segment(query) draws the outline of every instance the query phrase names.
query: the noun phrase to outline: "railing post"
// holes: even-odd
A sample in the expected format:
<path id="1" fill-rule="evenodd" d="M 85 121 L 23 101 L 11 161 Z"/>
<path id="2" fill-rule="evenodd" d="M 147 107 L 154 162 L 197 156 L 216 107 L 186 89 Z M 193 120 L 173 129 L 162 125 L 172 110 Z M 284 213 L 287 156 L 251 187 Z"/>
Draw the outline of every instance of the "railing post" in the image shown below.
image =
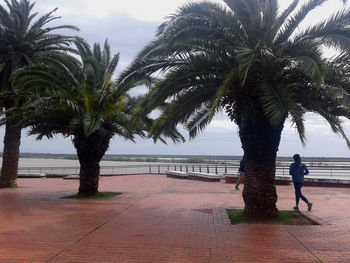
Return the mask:
<path id="1" fill-rule="evenodd" d="M 282 166 L 283 172 L 283 177 L 285 175 L 284 170 L 284 163 Z"/>
<path id="2" fill-rule="evenodd" d="M 182 165 L 180 165 L 180 172 L 182 172 Z"/>
<path id="3" fill-rule="evenodd" d="M 225 172 L 227 175 L 227 165 L 225 163 Z"/>
<path id="4" fill-rule="evenodd" d="M 188 173 L 188 165 L 186 165 L 186 173 Z"/>
<path id="5" fill-rule="evenodd" d="M 209 175 L 209 165 L 207 165 L 207 172 Z"/>
<path id="6" fill-rule="evenodd" d="M 192 163 L 192 172 L 194 172 L 195 171 L 194 166 Z"/>
<path id="7" fill-rule="evenodd" d="M 151 174 L 152 173 L 151 166 L 150 164 L 149 169 L 149 173 Z"/>
<path id="8" fill-rule="evenodd" d="M 177 171 L 177 166 L 175 164 L 174 167 L 175 171 Z"/>
<path id="9" fill-rule="evenodd" d="M 199 172 L 201 173 L 202 172 L 201 165 L 199 165 Z"/>
<path id="10" fill-rule="evenodd" d="M 160 174 L 160 165 L 158 165 L 158 174 Z"/>
<path id="11" fill-rule="evenodd" d="M 215 173 L 218 174 L 218 169 L 216 164 L 215 167 Z"/>

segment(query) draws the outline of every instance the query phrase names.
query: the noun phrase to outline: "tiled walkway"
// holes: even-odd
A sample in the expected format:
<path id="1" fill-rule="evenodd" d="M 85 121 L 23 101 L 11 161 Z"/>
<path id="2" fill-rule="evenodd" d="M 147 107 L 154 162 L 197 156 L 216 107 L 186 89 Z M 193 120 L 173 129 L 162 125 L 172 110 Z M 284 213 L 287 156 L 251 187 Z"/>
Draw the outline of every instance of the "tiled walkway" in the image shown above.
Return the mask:
<path id="1" fill-rule="evenodd" d="M 15 190 L 0 190 L 0 263 L 73 262 L 90 263 L 115 262 L 301 262 L 350 262 L 350 189 L 303 187 L 303 193 L 315 204 L 311 215 L 323 221 L 324 225 L 314 226 L 230 225 L 224 208 L 243 208 L 241 192 L 222 182 L 216 183 L 173 179 L 155 175 L 140 175 L 136 176 L 104 177 L 100 179 L 100 191 L 122 192 L 123 194 L 111 200 L 97 201 L 58 199 L 77 191 L 78 181 L 55 179 L 19 179 L 20 188 Z M 280 210 L 290 209 L 294 204 L 293 186 L 278 186 L 278 206 Z"/>

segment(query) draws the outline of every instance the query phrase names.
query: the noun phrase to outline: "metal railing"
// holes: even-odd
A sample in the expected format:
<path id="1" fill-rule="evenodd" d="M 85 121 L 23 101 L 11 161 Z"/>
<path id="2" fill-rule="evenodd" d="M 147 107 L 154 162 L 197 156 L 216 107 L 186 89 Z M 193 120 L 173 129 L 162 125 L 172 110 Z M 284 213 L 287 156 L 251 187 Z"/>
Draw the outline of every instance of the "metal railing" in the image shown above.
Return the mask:
<path id="1" fill-rule="evenodd" d="M 142 174 L 164 174 L 168 171 L 180 171 L 188 173 L 193 172 L 216 174 L 222 175 L 223 174 L 236 174 L 238 170 L 239 166 L 237 165 L 213 164 L 186 164 L 182 163 L 177 164 L 173 163 L 169 164 L 153 164 L 146 163 L 141 165 L 131 165 L 109 166 L 100 166 L 100 174 L 105 176 L 110 175 L 119 175 Z M 331 178 L 338 179 L 350 178 L 350 166 L 322 166 L 318 165 L 316 166 L 308 166 L 311 178 L 312 177 Z M 74 174 L 79 174 L 79 167 L 20 167 L 18 170 L 19 174 L 27 174 L 42 173 L 54 175 L 57 174 L 63 175 Z M 289 165 L 280 165 L 276 167 L 276 176 L 289 176 Z"/>

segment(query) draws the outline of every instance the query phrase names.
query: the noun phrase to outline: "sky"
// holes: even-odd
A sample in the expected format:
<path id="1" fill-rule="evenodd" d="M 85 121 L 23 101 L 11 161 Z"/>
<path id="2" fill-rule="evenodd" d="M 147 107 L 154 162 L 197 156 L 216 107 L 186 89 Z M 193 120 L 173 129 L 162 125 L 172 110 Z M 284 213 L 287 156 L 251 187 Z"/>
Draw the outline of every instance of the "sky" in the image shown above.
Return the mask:
<path id="1" fill-rule="evenodd" d="M 70 24 L 78 26 L 81 30 L 78 35 L 85 38 L 91 44 L 95 42 L 103 43 L 107 37 L 113 53 L 120 52 L 121 57 L 119 65 L 119 72 L 129 65 L 135 56 L 154 36 L 156 29 L 167 16 L 175 12 L 179 6 L 186 4 L 186 0 L 98 0 L 36 0 L 36 10 L 41 13 L 50 11 L 58 6 L 58 9 L 55 14 L 63 17 L 59 20 L 59 24 Z M 166 145 L 159 143 L 155 144 L 150 140 L 137 139 L 135 143 L 129 142 L 115 136 L 112 140 L 107 154 L 158 154 L 213 155 L 241 155 L 242 151 L 237 128 L 224 114 L 219 114 L 204 131 L 193 140 L 178 144 L 170 142 Z M 299 153 L 303 156 L 336 157 L 350 157 L 350 152 L 344 140 L 338 135 L 333 134 L 330 128 L 323 119 L 312 114 L 307 114 L 306 119 L 307 143 L 305 147 L 301 145 L 298 134 L 288 121 L 283 132 L 278 154 L 280 156 L 291 156 L 295 153 Z M 28 137 L 25 130 L 22 134 L 21 152 L 50 153 L 76 153 L 70 138 L 64 138 L 58 135 L 55 139 L 36 141 L 34 137 Z M 322 7 L 317 9 L 306 18 L 300 30 L 326 17 L 342 7 L 341 1 L 330 0 Z M 288 6 L 291 0 L 280 0 L 281 11 Z M 350 120 L 344 120 L 345 130 L 350 137 Z M 4 135 L 3 127 L 0 131 L 0 138 Z M 223 3 L 219 0 L 210 0 L 216 2 Z M 4 0 L 0 0 L 0 4 L 4 4 Z M 300 0 L 301 4 L 307 0 Z M 191 2 L 199 2 L 195 0 Z"/>

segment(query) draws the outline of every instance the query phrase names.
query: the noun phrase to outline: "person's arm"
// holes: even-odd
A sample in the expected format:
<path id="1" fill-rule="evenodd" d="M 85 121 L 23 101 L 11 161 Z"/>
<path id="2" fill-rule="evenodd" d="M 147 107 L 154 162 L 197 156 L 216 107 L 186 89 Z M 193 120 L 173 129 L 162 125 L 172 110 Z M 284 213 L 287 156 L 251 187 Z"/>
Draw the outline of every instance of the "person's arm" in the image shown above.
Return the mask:
<path id="1" fill-rule="evenodd" d="M 293 162 L 290 166 L 289 171 L 289 175 L 293 175 Z"/>
<path id="2" fill-rule="evenodd" d="M 309 173 L 309 171 L 306 165 L 304 163 L 304 175 L 308 175 Z"/>

